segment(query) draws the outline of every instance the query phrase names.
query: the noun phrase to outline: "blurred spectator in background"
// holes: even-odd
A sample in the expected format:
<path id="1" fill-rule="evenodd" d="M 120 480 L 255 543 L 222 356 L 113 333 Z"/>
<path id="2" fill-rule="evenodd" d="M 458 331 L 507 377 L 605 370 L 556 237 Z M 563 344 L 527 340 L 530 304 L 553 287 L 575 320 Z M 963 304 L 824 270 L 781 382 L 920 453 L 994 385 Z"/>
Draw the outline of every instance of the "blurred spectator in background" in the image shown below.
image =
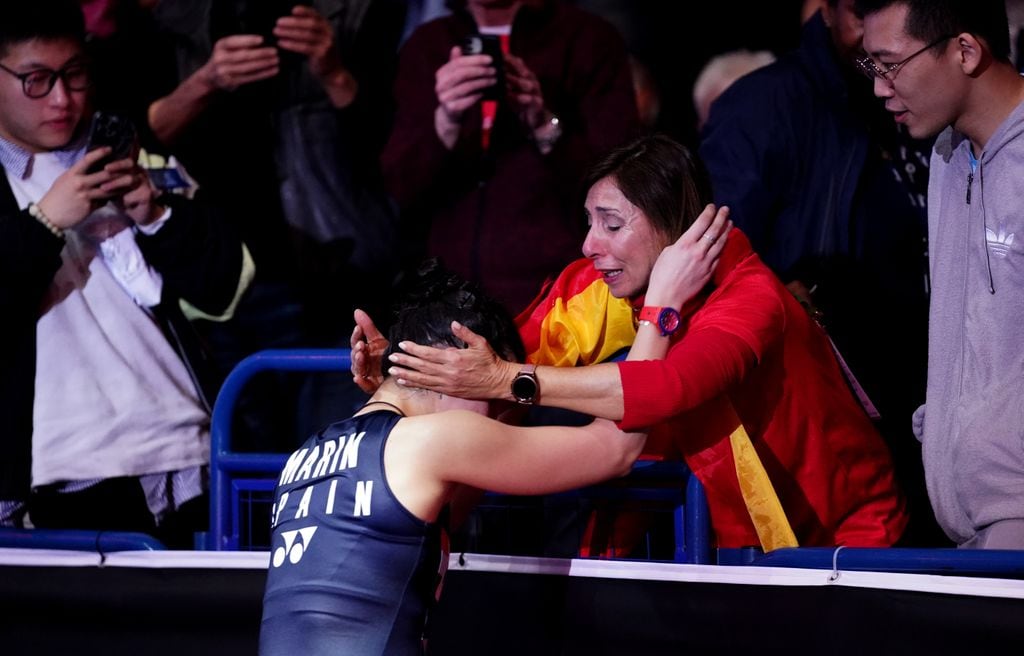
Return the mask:
<path id="1" fill-rule="evenodd" d="M 587 13 L 555 1 L 471 0 L 451 3 L 453 14 L 420 26 L 402 48 L 395 94 L 397 109 L 395 124 L 382 158 L 387 184 L 404 211 L 407 257 L 416 262 L 424 249 L 464 277 L 480 283 L 513 313 L 525 307 L 543 281 L 572 260 L 586 227 L 578 209 L 579 178 L 592 156 L 631 137 L 637 131 L 637 115 L 627 56 L 621 38 L 609 24 Z M 461 52 L 467 36 L 479 33 L 497 36 L 502 44 L 504 67 L 483 54 L 467 56 Z"/>
<path id="2" fill-rule="evenodd" d="M 661 113 L 661 95 L 657 84 L 646 65 L 635 57 L 630 56 L 630 66 L 636 99 L 639 122 L 644 131 L 651 132 L 655 130 Z"/>
<path id="3" fill-rule="evenodd" d="M 1024 71 L 1024 0 L 1006 0 L 1006 8 L 1010 32 L 1011 59 L 1018 71 Z"/>
<path id="4" fill-rule="evenodd" d="M 406 5 L 406 18 L 402 36 L 402 43 L 404 43 L 416 28 L 425 23 L 451 13 L 447 6 L 446 0 L 407 0 Z"/>
<path id="5" fill-rule="evenodd" d="M 924 486 L 919 446 L 910 429 L 910 416 L 923 399 L 926 362 L 925 346 L 928 298 L 924 212 L 929 144 L 906 137 L 871 95 L 871 87 L 852 63 L 861 53 L 863 25 L 850 0 L 830 0 L 804 27 L 800 49 L 738 80 L 713 104 L 700 149 L 711 175 L 716 202 L 730 206 L 734 222 L 749 235 L 756 251 L 828 330 L 847 369 L 847 377 L 893 451 L 898 474 L 908 494 L 913 524 L 906 537 L 908 543 L 946 544 L 932 517 Z"/>
<path id="6" fill-rule="evenodd" d="M 243 357 L 259 349 L 343 345 L 351 308 L 362 303 L 384 308 L 397 265 L 394 253 L 396 217 L 378 174 L 377 157 L 388 131 L 390 84 L 405 11 L 399 0 L 318 0 L 312 3 L 223 0 L 185 0 L 159 3 L 153 13 L 176 63 L 175 74 L 166 80 L 147 111 L 151 130 L 183 163 L 199 185 L 199 195 L 219 204 L 240 207 L 240 229 L 257 262 L 257 280 L 233 322 L 206 330 L 226 373 Z M 255 449 L 290 450 L 310 424 L 322 421 L 304 410 L 299 427 L 286 399 L 297 392 L 259 381 L 243 399 L 241 417 Z"/>
<path id="7" fill-rule="evenodd" d="M 93 64 L 91 97 L 95 107 L 130 117 L 138 130 L 143 147 L 149 150 L 157 143 L 149 132 L 146 117 L 147 98 L 159 87 L 161 79 L 173 74 L 173 68 L 164 63 L 151 11 L 157 0 L 78 0 L 84 14 L 87 35 L 86 50 Z"/>
<path id="8" fill-rule="evenodd" d="M 209 457 L 210 397 L 202 376 L 203 357 L 185 315 L 229 316 L 251 277 L 243 245 L 227 224 L 209 210 L 177 197 L 158 197 L 136 160 L 130 135 L 121 141 L 128 147 L 114 155 L 109 146 L 89 148 L 91 70 L 85 51 L 84 17 L 76 0 L 40 0 L 6 6 L 0 26 L 0 157 L 6 184 L 0 184 L 0 304 L 5 310 L 0 336 L 6 348 L 0 367 L 0 395 L 4 419 L 0 465 L 0 525 L 20 525 L 27 503 L 30 523 L 36 527 L 152 532 L 170 546 L 192 547 L 192 532 L 208 527 L 205 487 Z"/>
<path id="9" fill-rule="evenodd" d="M 827 6 L 827 0 L 804 0 L 801 10 L 801 24 L 805 23 L 813 17 L 814 15 Z"/>
<path id="10" fill-rule="evenodd" d="M 693 102 L 697 117 L 698 130 L 702 129 L 707 120 L 712 103 L 730 86 L 738 79 L 751 72 L 775 61 L 775 56 L 767 51 L 752 52 L 747 50 L 740 50 L 716 56 L 707 63 L 698 76 L 693 89 Z"/>
<path id="11" fill-rule="evenodd" d="M 776 55 L 792 50 L 799 43 L 801 0 L 775 0 L 771 2 L 750 2 L 746 0 L 717 0 L 713 2 L 667 2 L 659 0 L 572 0 L 573 4 L 610 22 L 624 37 L 628 52 L 648 69 L 659 91 L 660 111 L 655 131 L 670 134 L 695 150 L 698 146 L 697 123 L 692 96 L 694 83 L 706 63 L 714 56 L 735 50 L 768 51 Z"/>

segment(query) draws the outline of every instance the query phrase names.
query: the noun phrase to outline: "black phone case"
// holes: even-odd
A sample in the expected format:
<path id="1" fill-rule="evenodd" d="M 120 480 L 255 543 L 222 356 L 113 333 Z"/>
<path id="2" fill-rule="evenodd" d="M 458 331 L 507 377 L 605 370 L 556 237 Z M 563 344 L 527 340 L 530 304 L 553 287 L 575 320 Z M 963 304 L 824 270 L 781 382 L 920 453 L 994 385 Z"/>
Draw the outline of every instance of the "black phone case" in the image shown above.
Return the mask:
<path id="1" fill-rule="evenodd" d="M 276 40 L 273 34 L 273 29 L 278 19 L 291 14 L 294 7 L 300 5 L 311 6 L 311 0 L 260 0 L 253 2 L 243 3 L 237 18 L 237 27 L 239 33 L 263 35 L 266 45 L 276 45 Z"/>
<path id="2" fill-rule="evenodd" d="M 497 77 L 496 83 L 484 90 L 482 100 L 501 100 L 505 86 L 504 73 L 503 54 L 499 37 L 494 35 L 474 34 L 465 38 L 461 48 L 463 55 L 487 54 L 491 56 Z"/>
<path id="3" fill-rule="evenodd" d="M 111 154 L 91 166 L 88 172 L 92 173 L 101 170 L 107 163 L 132 156 L 136 139 L 136 131 L 132 122 L 124 116 L 103 112 L 96 112 L 91 123 L 87 145 L 87 152 L 106 145 L 111 148 Z"/>

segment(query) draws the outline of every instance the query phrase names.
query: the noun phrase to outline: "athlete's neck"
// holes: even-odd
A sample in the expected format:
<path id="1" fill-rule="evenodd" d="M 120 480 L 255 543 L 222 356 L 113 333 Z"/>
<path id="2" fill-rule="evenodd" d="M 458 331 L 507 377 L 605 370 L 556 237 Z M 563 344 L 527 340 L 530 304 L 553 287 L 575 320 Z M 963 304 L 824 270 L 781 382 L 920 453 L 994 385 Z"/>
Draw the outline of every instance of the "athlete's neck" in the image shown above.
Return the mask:
<path id="1" fill-rule="evenodd" d="M 441 395 L 423 390 L 403 388 L 388 377 L 377 391 L 356 414 L 389 409 L 409 417 L 433 413 L 439 411 L 438 404 Z"/>

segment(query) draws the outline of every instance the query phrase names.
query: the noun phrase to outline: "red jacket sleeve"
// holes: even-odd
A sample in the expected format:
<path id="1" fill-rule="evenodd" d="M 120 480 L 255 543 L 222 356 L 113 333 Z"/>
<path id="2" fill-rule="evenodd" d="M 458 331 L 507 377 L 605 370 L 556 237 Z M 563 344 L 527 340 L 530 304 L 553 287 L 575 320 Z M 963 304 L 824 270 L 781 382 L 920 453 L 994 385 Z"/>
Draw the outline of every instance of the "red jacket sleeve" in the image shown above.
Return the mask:
<path id="1" fill-rule="evenodd" d="M 628 361 L 619 363 L 624 399 L 624 416 L 619 426 L 624 430 L 633 430 L 659 423 L 699 405 L 731 389 L 746 377 L 769 349 L 781 339 L 785 324 L 782 294 L 787 293 L 771 272 L 749 249 L 749 241 L 735 230 L 720 264 L 720 285 L 689 319 L 683 333 L 671 347 L 665 361 Z"/>

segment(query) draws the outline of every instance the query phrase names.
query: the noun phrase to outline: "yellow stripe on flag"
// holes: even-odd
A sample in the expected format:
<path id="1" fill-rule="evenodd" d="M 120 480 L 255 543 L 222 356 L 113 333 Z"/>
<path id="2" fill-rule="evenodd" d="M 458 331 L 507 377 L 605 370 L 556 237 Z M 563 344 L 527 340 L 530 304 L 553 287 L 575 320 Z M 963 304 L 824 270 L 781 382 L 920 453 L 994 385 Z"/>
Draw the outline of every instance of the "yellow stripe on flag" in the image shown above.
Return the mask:
<path id="1" fill-rule="evenodd" d="M 568 299 L 560 297 L 556 299 L 541 325 L 541 337 L 538 349 L 529 355 L 528 359 L 531 363 L 555 366 L 572 366 L 592 364 L 605 361 L 619 351 L 630 346 L 635 338 L 632 309 L 627 301 L 613 297 L 605 283 L 599 279 Z"/>
<path id="2" fill-rule="evenodd" d="M 730 442 L 733 452 L 733 457 L 741 493 L 763 549 L 766 553 L 779 548 L 798 546 L 798 542 L 765 469 L 744 427 L 737 418 L 738 427 L 730 433 Z"/>

